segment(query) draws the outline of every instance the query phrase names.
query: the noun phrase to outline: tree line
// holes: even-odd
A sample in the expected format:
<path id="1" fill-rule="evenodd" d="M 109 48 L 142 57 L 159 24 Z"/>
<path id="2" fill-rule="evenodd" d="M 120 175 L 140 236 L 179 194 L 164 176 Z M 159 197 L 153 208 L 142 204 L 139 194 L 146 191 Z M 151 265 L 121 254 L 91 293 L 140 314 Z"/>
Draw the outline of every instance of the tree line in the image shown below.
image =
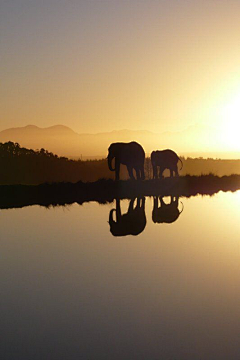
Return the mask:
<path id="1" fill-rule="evenodd" d="M 58 182 L 96 181 L 100 179 L 113 179 L 115 174 L 108 169 L 107 159 L 81 161 L 83 160 L 72 160 L 65 157 L 61 157 L 44 149 L 34 150 L 21 147 L 18 143 L 10 142 L 0 143 L 0 184 L 36 184 Z M 240 160 L 229 160 L 193 158 L 185 158 L 181 157 L 183 164 L 183 169 L 179 175 L 199 175 L 212 173 L 220 176 L 234 174 L 240 174 Z M 145 173 L 146 179 L 152 178 L 152 167 L 150 158 L 146 158 L 145 163 Z M 121 166 L 121 179 L 127 179 L 128 175 L 126 167 Z M 167 169 L 165 175 L 169 176 Z"/>

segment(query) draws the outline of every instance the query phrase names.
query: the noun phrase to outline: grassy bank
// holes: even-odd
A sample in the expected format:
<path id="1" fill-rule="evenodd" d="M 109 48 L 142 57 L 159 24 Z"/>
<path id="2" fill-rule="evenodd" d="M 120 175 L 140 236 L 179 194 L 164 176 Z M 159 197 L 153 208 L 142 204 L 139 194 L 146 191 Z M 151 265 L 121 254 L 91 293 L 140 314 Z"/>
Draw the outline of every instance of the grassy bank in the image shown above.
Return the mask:
<path id="1" fill-rule="evenodd" d="M 212 195 L 220 191 L 235 191 L 240 189 L 240 175 L 235 175 L 219 177 L 212 175 L 205 175 L 201 176 L 184 176 L 177 178 L 166 178 L 159 180 L 133 181 L 131 180 L 116 182 L 112 180 L 99 180 L 95 182 L 59 183 L 36 185 L 4 185 L 0 186 L 0 209 L 17 208 L 31 205 L 54 206 L 71 204 L 75 202 L 82 204 L 89 201 L 96 201 L 100 203 L 112 202 L 116 197 L 121 199 L 148 196 L 167 196 L 171 195 L 187 197 L 200 195 Z"/>

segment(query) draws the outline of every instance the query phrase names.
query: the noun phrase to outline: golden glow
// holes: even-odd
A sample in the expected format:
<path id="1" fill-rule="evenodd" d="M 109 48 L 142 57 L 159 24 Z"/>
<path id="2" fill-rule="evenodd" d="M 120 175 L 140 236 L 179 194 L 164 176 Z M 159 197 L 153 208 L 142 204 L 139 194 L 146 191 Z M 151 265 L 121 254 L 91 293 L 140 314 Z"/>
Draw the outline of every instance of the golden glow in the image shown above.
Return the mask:
<path id="1" fill-rule="evenodd" d="M 132 136 L 135 140 L 141 142 L 148 153 L 154 148 L 172 147 L 178 152 L 199 152 L 209 153 L 239 151 L 238 139 L 239 129 L 238 123 L 239 105 L 234 102 L 223 110 L 222 105 L 239 92 L 240 74 L 239 20 L 240 2 L 225 0 L 219 1 L 217 7 L 215 1 L 151 1 L 151 7 L 148 1 L 76 1 L 68 2 L 53 0 L 49 2 L 31 1 L 39 5 L 30 7 L 27 0 L 22 0 L 14 7 L 6 0 L 1 8 L 2 17 L 1 22 L 1 65 L 3 69 L 1 98 L 2 102 L 0 130 L 32 124 L 41 127 L 47 127 L 60 124 L 68 126 L 79 133 L 98 133 L 124 129 L 145 130 L 160 134 L 154 142 L 147 136 Z M 82 141 L 77 141 L 70 149 L 68 144 L 73 144 L 72 140 L 64 139 L 60 154 L 69 155 L 103 155 L 110 141 L 130 141 L 122 136 L 118 139 L 108 138 L 102 148 L 97 141 L 88 149 Z M 168 138 L 164 132 L 171 132 Z M 49 145 L 45 142 L 39 146 Z M 53 146 L 49 150 L 56 151 Z"/>
<path id="2" fill-rule="evenodd" d="M 221 135 L 222 141 L 224 146 L 228 149 L 240 150 L 240 94 L 238 94 L 234 99 L 227 104 L 221 109 L 220 108 L 221 124 Z"/>

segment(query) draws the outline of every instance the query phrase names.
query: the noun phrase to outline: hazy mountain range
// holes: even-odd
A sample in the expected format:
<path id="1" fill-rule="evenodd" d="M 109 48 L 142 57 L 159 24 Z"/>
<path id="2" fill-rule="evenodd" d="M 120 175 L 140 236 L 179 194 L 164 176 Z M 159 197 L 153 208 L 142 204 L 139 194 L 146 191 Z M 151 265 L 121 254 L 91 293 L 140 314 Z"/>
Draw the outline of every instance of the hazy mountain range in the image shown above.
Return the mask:
<path id="1" fill-rule="evenodd" d="M 32 125 L 29 125 L 24 127 L 12 128 L 4 130 L 0 132 L 0 142 L 12 141 L 17 142 L 22 146 L 29 148 L 36 149 L 44 148 L 57 154 L 63 156 L 74 157 L 91 158 L 106 157 L 108 148 L 110 143 L 120 141 L 126 142 L 134 140 L 140 142 L 148 155 L 152 150 L 170 148 L 183 155 L 207 156 L 220 157 L 237 157 L 233 154 L 228 154 L 223 156 L 220 145 L 216 142 L 215 129 L 210 127 L 199 125 L 193 125 L 180 132 L 165 132 L 159 134 L 144 130 L 134 131 L 136 130 L 123 130 L 92 134 L 79 134 L 75 132 L 67 126 L 59 125 L 43 128 Z"/>

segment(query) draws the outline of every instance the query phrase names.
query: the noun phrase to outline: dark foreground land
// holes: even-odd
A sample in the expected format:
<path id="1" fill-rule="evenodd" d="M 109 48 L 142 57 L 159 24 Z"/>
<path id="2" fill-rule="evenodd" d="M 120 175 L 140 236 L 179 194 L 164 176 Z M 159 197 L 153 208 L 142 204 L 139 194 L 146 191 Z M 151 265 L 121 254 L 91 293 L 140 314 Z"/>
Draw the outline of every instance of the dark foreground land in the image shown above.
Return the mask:
<path id="1" fill-rule="evenodd" d="M 176 178 L 166 178 L 158 180 L 135 181 L 131 180 L 115 182 L 116 181 L 103 179 L 95 182 L 59 183 L 36 185 L 4 185 L 0 186 L 0 209 L 17 208 L 33 205 L 49 206 L 66 205 L 71 204 L 76 202 L 80 204 L 91 201 L 96 201 L 103 204 L 104 203 L 111 202 L 115 199 L 129 199 L 146 196 L 170 196 L 189 197 L 199 195 L 212 195 L 220 191 L 235 191 L 240 189 L 240 175 L 235 175 L 219 177 L 214 175 L 192 176 L 189 175 Z"/>
<path id="2" fill-rule="evenodd" d="M 0 143 L 0 185 L 4 185 L 8 184 L 15 185 L 21 184 L 26 185 L 39 185 L 45 183 L 51 183 L 68 182 L 75 183 L 79 181 L 86 182 L 96 182 L 100 179 L 114 179 L 115 173 L 109 170 L 107 159 L 86 161 L 76 160 L 72 160 L 65 157 L 60 157 L 44 149 L 36 150 L 28 149 L 21 147 L 18 143 L 8 142 L 4 144 Z M 229 176 L 232 174 L 240 174 L 240 160 L 203 159 L 203 158 L 180 158 L 183 163 L 183 167 L 180 173 L 183 176 L 191 175 L 192 176 L 198 176 L 212 174 L 219 176 Z M 150 181 L 153 177 L 151 160 L 149 157 L 145 159 L 145 178 Z M 120 178 L 124 180 L 128 180 L 128 172 L 126 166 L 121 166 L 121 171 Z M 165 170 L 164 176 L 169 176 L 169 170 Z"/>

